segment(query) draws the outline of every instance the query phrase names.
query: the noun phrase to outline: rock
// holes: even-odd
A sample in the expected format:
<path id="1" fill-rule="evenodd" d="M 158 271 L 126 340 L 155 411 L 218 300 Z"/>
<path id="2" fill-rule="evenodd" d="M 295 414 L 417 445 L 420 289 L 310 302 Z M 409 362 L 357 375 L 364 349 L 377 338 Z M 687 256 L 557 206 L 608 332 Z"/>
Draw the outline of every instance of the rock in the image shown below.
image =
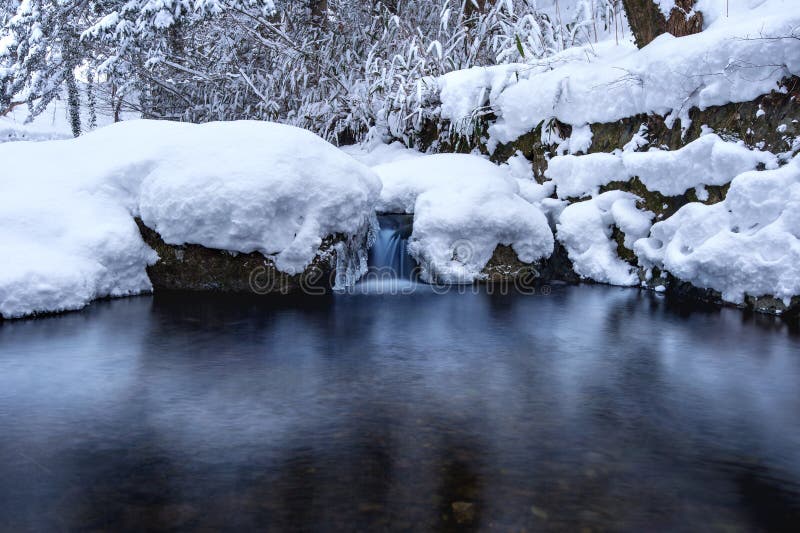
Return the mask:
<path id="1" fill-rule="evenodd" d="M 757 297 L 746 295 L 744 305 L 737 305 L 724 301 L 721 294 L 716 290 L 697 287 L 688 282 L 680 280 L 671 275 L 667 274 L 664 279 L 657 282 L 666 285 L 668 295 L 678 301 L 702 302 L 716 306 L 732 306 L 744 308 L 759 313 L 780 316 L 797 317 L 800 313 L 800 296 L 793 297 L 788 306 L 781 300 L 768 295 Z"/>
<path id="2" fill-rule="evenodd" d="M 757 297 L 747 296 L 745 299 L 747 307 L 757 312 L 776 315 L 781 315 L 785 314 L 792 315 L 797 315 L 800 311 L 800 296 L 793 297 L 788 307 L 783 301 L 770 296 L 765 296 Z"/>
<path id="3" fill-rule="evenodd" d="M 272 260 L 257 252 L 245 254 L 212 249 L 197 245 L 172 245 L 165 243 L 159 235 L 137 218 L 136 223 L 145 242 L 159 254 L 159 262 L 146 268 L 154 290 L 174 290 L 266 294 L 286 294 L 310 288 L 330 288 L 333 259 L 336 253 L 335 245 L 345 239 L 339 236 L 326 238 L 314 260 L 301 274 L 291 275 L 277 270 Z"/>
<path id="4" fill-rule="evenodd" d="M 504 283 L 511 282 L 514 287 L 525 290 L 530 289 L 543 282 L 556 280 L 576 283 L 581 280 L 574 271 L 565 249 L 557 240 L 554 245 L 553 254 L 548 258 L 533 264 L 521 262 L 511 247 L 500 244 L 495 250 L 493 256 L 482 271 L 486 276 L 485 281 L 489 283 Z"/>
<path id="5" fill-rule="evenodd" d="M 475 517 L 475 507 L 473 503 L 461 501 L 458 501 L 451 504 L 455 520 L 459 524 L 468 524 L 474 521 Z"/>
<path id="6" fill-rule="evenodd" d="M 607 123 L 591 123 L 592 141 L 587 153 L 609 153 L 624 147 L 642 127 L 646 126 L 647 142 L 640 150 L 655 148 L 676 150 L 699 138 L 707 125 L 725 140 L 740 140 L 748 147 L 776 153 L 792 151 L 792 139 L 800 136 L 800 76 L 791 76 L 782 80 L 776 90 L 749 101 L 708 107 L 704 109 L 693 108 L 688 111 L 691 122 L 685 130 L 679 119 L 670 122 L 663 116 L 655 114 L 642 114 Z M 423 124 L 419 134 L 412 134 L 410 142 L 423 149 L 435 147 L 435 151 L 479 151 L 500 165 L 519 152 L 529 161 L 536 181 L 543 184 L 549 159 L 554 155 L 557 146 L 542 142 L 542 123 L 513 141 L 498 145 L 490 154 L 486 144 L 486 135 L 481 135 L 498 117 L 488 112 L 477 120 L 473 134 L 459 136 L 455 143 L 448 121 L 433 117 Z M 557 241 L 552 257 L 534 264 L 526 264 L 519 261 L 510 246 L 498 246 L 482 273 L 488 283 L 514 283 L 517 287 L 522 281 L 532 280 L 534 284 L 544 281 L 580 282 L 563 247 Z M 600 187 L 600 193 L 615 190 L 630 192 L 640 197 L 638 208 L 654 212 L 656 222 L 670 217 L 686 204 L 694 202 L 713 204 L 723 201 L 728 193 L 729 184 L 705 186 L 706 195 L 701 201 L 693 188 L 678 196 L 667 196 L 647 189 L 638 177 L 612 182 Z M 723 304 L 720 293 L 695 287 L 670 277 L 646 280 L 644 270 L 640 269 L 640 277 L 650 289 L 664 285 L 670 295 L 696 302 Z M 747 296 L 744 307 L 760 313 L 795 316 L 800 313 L 800 297 L 795 297 L 789 306 L 767 295 L 757 297 Z M 692 10 L 693 1 L 679 0 L 669 19 L 672 25 L 686 24 L 686 28 L 665 30 L 679 34 L 692 33 L 702 25 L 702 14 Z M 611 237 L 617 242 L 617 255 L 635 267 L 639 263 L 633 252 L 624 246 L 624 234 L 614 226 Z M 547 125 L 555 129 L 558 138 L 569 138 L 573 127 L 555 120 Z"/>
<path id="7" fill-rule="evenodd" d="M 538 518 L 542 520 L 546 520 L 550 517 L 546 510 L 543 509 L 534 505 L 532 506 L 531 507 L 531 513 Z"/>

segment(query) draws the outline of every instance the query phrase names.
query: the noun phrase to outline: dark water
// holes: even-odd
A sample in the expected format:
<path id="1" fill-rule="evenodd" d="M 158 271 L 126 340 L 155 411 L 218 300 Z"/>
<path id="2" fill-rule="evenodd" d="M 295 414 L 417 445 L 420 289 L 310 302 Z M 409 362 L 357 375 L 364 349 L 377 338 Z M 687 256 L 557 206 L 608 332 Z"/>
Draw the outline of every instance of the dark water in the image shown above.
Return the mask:
<path id="1" fill-rule="evenodd" d="M 349 295 L 266 304 L 165 297 L 129 299 L 96 304 L 82 314 L 0 324 L 0 529 L 5 531 L 116 530 L 500 530 L 757 531 L 800 530 L 800 337 L 786 323 L 729 309 L 690 312 L 634 290 L 587 286 L 554 288 L 550 296 L 421 293 L 409 296 Z"/>

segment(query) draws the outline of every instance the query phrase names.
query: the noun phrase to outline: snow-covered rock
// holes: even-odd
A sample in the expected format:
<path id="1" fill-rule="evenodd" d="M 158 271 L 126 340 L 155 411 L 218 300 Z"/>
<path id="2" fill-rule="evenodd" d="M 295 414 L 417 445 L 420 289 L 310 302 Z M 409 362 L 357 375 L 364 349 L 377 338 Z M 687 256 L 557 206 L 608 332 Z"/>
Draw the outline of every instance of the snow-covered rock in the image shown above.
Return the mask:
<path id="1" fill-rule="evenodd" d="M 520 196 L 518 182 L 507 169 L 493 164 L 480 156 L 461 154 L 438 154 L 373 167 L 384 182 L 378 211 L 400 213 L 414 213 L 414 225 L 408 248 L 421 267 L 423 280 L 447 283 L 468 283 L 482 278 L 484 269 L 499 244 L 510 246 L 522 262 L 529 263 L 548 257 L 552 253 L 554 240 L 546 218 L 540 209 Z"/>
<path id="2" fill-rule="evenodd" d="M 640 50 L 627 40 L 616 45 L 614 40 L 569 49 L 525 65 L 513 64 L 451 72 L 438 78 L 434 84 L 439 89 L 440 115 L 458 130 L 470 125 L 477 108 L 488 108 L 498 119 L 489 126 L 489 150 L 501 143 L 509 143 L 552 119 L 580 128 L 587 124 L 612 122 L 640 114 L 652 113 L 681 119 L 682 128 L 688 126 L 690 109 L 748 101 L 777 88 L 777 82 L 788 76 L 800 74 L 800 47 L 795 46 L 800 17 L 796 0 L 748 0 L 730 3 L 729 16 L 723 0 L 701 0 L 696 9 L 704 11 L 707 28 L 700 33 L 677 38 L 665 33 Z M 570 151 L 579 151 L 577 138 Z"/>
<path id="3" fill-rule="evenodd" d="M 766 0 L 759 5 L 729 18 L 721 17 L 701 33 L 678 38 L 664 33 L 640 50 L 630 49 L 628 54 L 603 56 L 591 61 L 576 61 L 557 68 L 536 73 L 504 90 L 497 98 L 494 106 L 499 118 L 489 129 L 492 139 L 502 143 L 512 141 L 547 119 L 556 118 L 562 122 L 575 125 L 609 122 L 643 113 L 673 114 L 688 123 L 688 112 L 693 106 L 702 109 L 710 106 L 751 100 L 774 89 L 781 78 L 800 73 L 800 48 L 789 43 L 800 22 L 795 0 Z"/>
<path id="4" fill-rule="evenodd" d="M 646 152 L 618 151 L 611 153 L 599 153 L 582 156 L 565 155 L 552 158 L 545 175 L 555 182 L 558 198 L 578 198 L 597 194 L 600 187 L 614 181 L 626 181 L 633 177 L 638 177 L 648 190 L 668 196 L 677 196 L 693 188 L 700 190 L 706 185 L 723 185 L 740 173 L 757 168 L 760 164 L 772 169 L 778 166 L 777 158 L 771 153 L 748 149 L 743 142 L 726 142 L 717 135 L 709 133 L 677 150 L 670 151 L 655 149 Z"/>
<path id="5" fill-rule="evenodd" d="M 789 306 L 792 296 L 800 295 L 800 157 L 795 157 L 789 164 L 774 170 L 745 172 L 734 178 L 724 201 L 713 205 L 687 204 L 671 217 L 653 226 L 649 237 L 635 242 L 634 250 L 645 267 L 656 266 L 695 286 L 720 292 L 724 300 L 735 303 L 743 303 L 746 296 L 774 296 Z"/>
<path id="6" fill-rule="evenodd" d="M 421 193 L 436 189 L 443 189 L 449 191 L 455 191 L 465 188 L 477 188 L 500 191 L 510 194 L 517 194 L 518 186 L 514 180 L 498 166 L 479 156 L 464 154 L 436 154 L 417 158 L 407 159 L 375 166 L 373 170 L 379 175 L 383 185 L 377 210 L 384 213 L 414 213 L 416 200 Z"/>
<path id="7" fill-rule="evenodd" d="M 242 253 L 259 252 L 271 260 L 279 271 L 297 275 L 314 259 L 324 238 L 333 235 L 354 236 L 367 232 L 380 189 L 380 179 L 370 170 L 315 135 L 293 127 L 263 122 L 238 122 L 195 125 L 166 122 L 136 121 L 113 125 L 74 140 L 33 143 L 24 142 L 0 144 L 3 169 L 0 179 L 0 249 L 5 259 L 0 264 L 0 313 L 5 317 L 80 308 L 96 297 L 132 294 L 152 289 L 144 269 L 158 258 L 144 243 L 133 219 L 139 217 L 169 244 L 195 244 L 210 248 Z"/>
<path id="8" fill-rule="evenodd" d="M 565 248 L 577 274 L 586 279 L 615 285 L 632 286 L 638 284 L 637 269 L 617 255 L 618 244 L 612 237 L 612 228 L 617 227 L 624 235 L 624 246 L 629 249 L 633 248 L 635 242 L 648 234 L 653 216 L 651 212 L 638 209 L 635 204 L 640 199 L 631 193 L 616 190 L 603 193 L 589 200 L 578 202 L 567 206 L 560 215 L 556 235 Z"/>

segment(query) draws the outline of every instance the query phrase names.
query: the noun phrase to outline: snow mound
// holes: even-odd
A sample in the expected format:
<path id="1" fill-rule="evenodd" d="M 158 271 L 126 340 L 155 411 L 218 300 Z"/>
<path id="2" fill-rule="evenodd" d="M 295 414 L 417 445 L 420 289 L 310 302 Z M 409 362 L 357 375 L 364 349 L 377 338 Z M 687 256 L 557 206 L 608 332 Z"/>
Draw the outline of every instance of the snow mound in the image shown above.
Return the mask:
<path id="1" fill-rule="evenodd" d="M 648 234 L 654 214 L 648 211 L 639 210 L 635 205 L 640 198 L 628 192 L 614 190 L 606 192 L 588 200 L 572 204 L 566 207 L 560 215 L 556 235 L 567 251 L 576 273 L 583 277 L 599 282 L 625 286 L 632 286 L 638 284 L 638 276 L 634 267 L 620 258 L 617 253 L 617 243 L 612 237 L 612 226 L 616 226 L 624 235 L 624 246 L 632 250 L 635 242 Z"/>
<path id="2" fill-rule="evenodd" d="M 781 299 L 788 306 L 792 296 L 800 294 L 800 157 L 796 157 L 786 165 L 774 170 L 745 172 L 734 178 L 725 201 L 712 205 L 694 203 L 686 205 L 671 217 L 653 226 L 649 237 L 635 242 L 634 249 L 644 267 L 656 266 L 695 286 L 719 291 L 725 301 L 742 304 L 746 296 L 771 296 Z"/>
<path id="3" fill-rule="evenodd" d="M 5 258 L 0 267 L 0 313 L 5 317 L 81 308 L 94 298 L 132 294 L 152 289 L 144 269 L 157 258 L 143 242 L 132 217 L 139 216 L 169 244 L 194 244 L 235 252 L 259 252 L 273 259 L 279 271 L 299 274 L 312 260 L 326 235 L 356 236 L 368 229 L 381 184 L 373 172 L 320 138 L 299 128 L 263 122 L 238 122 L 197 125 L 166 122 L 134 121 L 110 126 L 74 140 L 33 143 L 24 142 L 0 144 L 0 157 L 6 168 L 0 183 L 0 245 Z M 302 147 L 303 157 L 297 156 L 297 147 Z"/>
<path id="4" fill-rule="evenodd" d="M 384 213 L 414 213 L 414 207 L 418 196 L 427 191 L 438 189 L 453 191 L 466 187 L 503 191 L 509 194 L 515 194 L 519 191 L 516 182 L 496 165 L 479 156 L 464 154 L 435 154 L 378 165 L 372 168 L 380 177 L 383 185 L 377 210 Z"/>
<path id="5" fill-rule="evenodd" d="M 408 244 L 408 251 L 420 265 L 422 279 L 429 282 L 450 283 L 469 283 L 482 278 L 482 271 L 499 244 L 511 246 L 521 261 L 530 263 L 549 256 L 553 249 L 553 235 L 541 210 L 521 197 L 517 181 L 506 168 L 497 166 L 478 156 L 461 154 L 439 154 L 373 167 L 384 183 L 378 211 L 414 214 L 414 228 Z"/>
<path id="6" fill-rule="evenodd" d="M 600 186 L 616 181 L 626 181 L 634 176 L 638 177 L 648 190 L 671 196 L 680 195 L 693 187 L 701 194 L 705 185 L 723 185 L 742 172 L 755 169 L 760 163 L 772 169 L 778 166 L 777 158 L 771 153 L 748 149 L 743 142 L 727 142 L 711 132 L 677 150 L 669 151 L 655 149 L 645 152 L 626 151 L 611 153 L 598 153 L 581 156 L 565 155 L 552 158 L 545 175 L 555 182 L 559 198 L 578 198 L 597 194 Z"/>

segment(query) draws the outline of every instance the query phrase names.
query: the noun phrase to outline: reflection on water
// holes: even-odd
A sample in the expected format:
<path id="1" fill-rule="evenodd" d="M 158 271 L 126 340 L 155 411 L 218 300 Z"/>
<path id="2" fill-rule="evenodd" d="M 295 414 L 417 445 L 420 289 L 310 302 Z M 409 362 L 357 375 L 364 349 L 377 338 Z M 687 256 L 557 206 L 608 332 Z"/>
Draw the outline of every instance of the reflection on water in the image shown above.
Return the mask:
<path id="1" fill-rule="evenodd" d="M 413 530 L 650 530 L 799 530 L 800 510 L 800 337 L 783 322 L 728 309 L 699 311 L 672 307 L 656 296 L 623 289 L 585 286 L 555 288 L 550 296 L 417 293 L 406 297 L 343 295 L 308 300 L 288 299 L 271 304 L 169 296 L 98 303 L 80 314 L 0 324 L 0 530 L 182 530 L 186 529 Z"/>

